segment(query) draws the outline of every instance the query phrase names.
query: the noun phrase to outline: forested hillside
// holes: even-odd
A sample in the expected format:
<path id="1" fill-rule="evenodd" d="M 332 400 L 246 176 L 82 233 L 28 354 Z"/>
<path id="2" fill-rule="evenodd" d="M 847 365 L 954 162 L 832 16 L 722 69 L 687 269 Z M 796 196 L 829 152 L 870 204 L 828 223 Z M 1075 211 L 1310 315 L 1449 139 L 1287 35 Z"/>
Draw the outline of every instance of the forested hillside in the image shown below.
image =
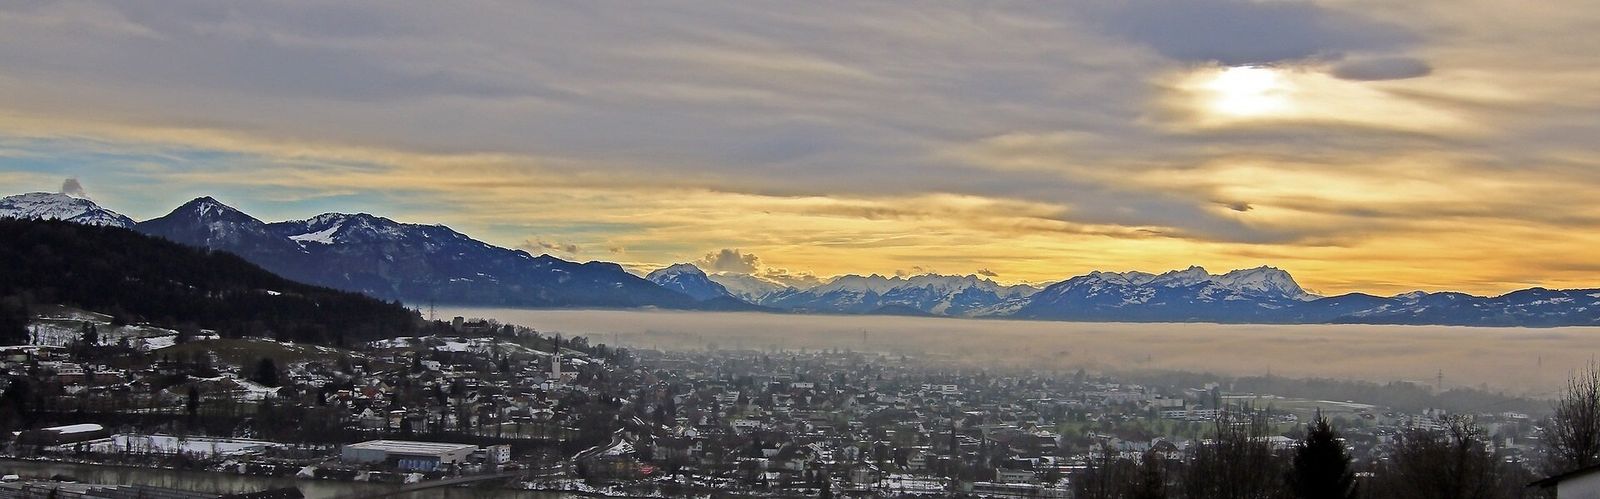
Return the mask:
<path id="1" fill-rule="evenodd" d="M 420 317 L 397 302 L 388 303 L 358 294 L 293 282 L 273 274 L 232 254 L 193 248 L 119 228 L 90 226 L 54 221 L 0 220 L 0 335 L 0 344 L 22 343 L 27 308 L 35 305 L 62 304 L 110 314 L 122 322 L 146 322 L 181 329 L 213 329 L 225 336 L 266 336 L 284 340 L 336 344 L 401 335 L 418 329 Z"/>

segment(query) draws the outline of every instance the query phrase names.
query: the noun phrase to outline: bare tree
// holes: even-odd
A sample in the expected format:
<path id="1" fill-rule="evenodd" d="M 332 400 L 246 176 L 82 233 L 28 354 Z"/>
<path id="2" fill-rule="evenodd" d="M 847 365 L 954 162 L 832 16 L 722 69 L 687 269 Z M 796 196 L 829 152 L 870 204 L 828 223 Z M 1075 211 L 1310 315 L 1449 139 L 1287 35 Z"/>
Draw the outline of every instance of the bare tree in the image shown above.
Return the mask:
<path id="1" fill-rule="evenodd" d="M 1507 487 L 1500 464 L 1488 447 L 1488 443 L 1482 429 L 1465 418 L 1450 418 L 1444 430 L 1413 430 L 1401 435 L 1397 442 L 1389 463 L 1380 469 L 1374 489 L 1375 496 L 1411 499 L 1497 499 L 1509 497 L 1507 491 L 1516 487 Z"/>
<path id="2" fill-rule="evenodd" d="M 1195 499 L 1263 499 L 1287 496 L 1284 484 L 1285 460 L 1278 456 L 1269 440 L 1271 428 L 1265 415 L 1258 413 L 1241 420 L 1221 417 L 1216 423 L 1212 439 L 1198 444 L 1193 448 L 1181 487 L 1184 497 Z"/>
<path id="3" fill-rule="evenodd" d="M 1562 398 L 1555 403 L 1554 412 L 1544 429 L 1546 452 L 1545 472 L 1554 474 L 1582 468 L 1600 463 L 1600 368 L 1592 363 L 1583 370 L 1570 376 Z"/>
<path id="4" fill-rule="evenodd" d="M 1088 459 L 1086 468 L 1073 477 L 1074 497 L 1083 499 L 1165 499 L 1171 487 L 1170 478 L 1173 463 L 1169 463 L 1155 452 L 1147 452 L 1139 460 L 1117 457 L 1107 452 Z"/>

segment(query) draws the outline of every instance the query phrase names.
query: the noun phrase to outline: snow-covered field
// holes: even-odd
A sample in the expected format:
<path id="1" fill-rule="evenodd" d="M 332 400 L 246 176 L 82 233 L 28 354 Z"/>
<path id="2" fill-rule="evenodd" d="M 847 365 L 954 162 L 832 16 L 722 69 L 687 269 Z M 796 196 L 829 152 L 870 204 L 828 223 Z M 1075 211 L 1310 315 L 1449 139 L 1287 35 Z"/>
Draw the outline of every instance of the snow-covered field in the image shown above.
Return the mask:
<path id="1" fill-rule="evenodd" d="M 400 337 L 375 341 L 368 343 L 372 348 L 381 349 L 411 348 L 426 345 L 434 351 L 447 352 L 467 352 L 486 355 L 498 350 L 502 352 L 515 352 L 547 357 L 550 353 L 529 349 L 517 344 L 493 338 L 475 338 L 428 336 L 426 337 Z"/>
<path id="2" fill-rule="evenodd" d="M 258 453 L 267 448 L 280 445 L 272 442 L 243 439 L 203 437 L 183 437 L 168 435 L 117 434 L 107 438 L 83 443 L 85 449 L 91 452 L 169 455 L 181 453 L 203 457 L 224 457 Z M 66 447 L 76 448 L 77 444 Z"/>
<path id="3" fill-rule="evenodd" d="M 89 324 L 95 326 L 102 345 L 116 345 L 126 340 L 129 346 L 141 351 L 150 351 L 175 345 L 179 333 L 175 330 L 140 324 L 112 326 L 112 316 L 65 307 L 52 307 L 41 313 L 29 325 L 29 344 L 36 346 L 64 347 L 82 339 L 84 325 Z M 193 337 L 198 340 L 218 338 L 214 332 L 204 330 Z"/>

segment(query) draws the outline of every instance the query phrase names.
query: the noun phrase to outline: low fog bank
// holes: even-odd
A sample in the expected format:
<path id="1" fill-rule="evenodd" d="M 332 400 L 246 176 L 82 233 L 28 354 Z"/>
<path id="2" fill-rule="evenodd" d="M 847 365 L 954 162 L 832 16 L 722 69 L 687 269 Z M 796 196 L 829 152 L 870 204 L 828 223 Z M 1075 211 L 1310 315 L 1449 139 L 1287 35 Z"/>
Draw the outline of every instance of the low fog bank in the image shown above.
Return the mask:
<path id="1" fill-rule="evenodd" d="M 591 341 L 633 347 L 669 349 L 739 348 L 762 349 L 844 349 L 917 355 L 937 362 L 997 368 L 1109 371 L 1180 370 L 1243 376 L 1269 374 L 1293 377 L 1328 377 L 1382 382 L 1404 380 L 1433 385 L 1441 371 L 1445 387 L 1480 387 L 1524 396 L 1549 397 L 1561 386 L 1569 373 L 1591 361 L 1600 344 L 1600 328 L 1584 327 L 1544 329 L 1345 325 L 1263 325 L 1088 323 L 875 316 L 843 316 L 659 311 L 479 309 L 451 309 L 444 316 L 480 317 L 529 326 L 544 332 L 591 336 Z"/>

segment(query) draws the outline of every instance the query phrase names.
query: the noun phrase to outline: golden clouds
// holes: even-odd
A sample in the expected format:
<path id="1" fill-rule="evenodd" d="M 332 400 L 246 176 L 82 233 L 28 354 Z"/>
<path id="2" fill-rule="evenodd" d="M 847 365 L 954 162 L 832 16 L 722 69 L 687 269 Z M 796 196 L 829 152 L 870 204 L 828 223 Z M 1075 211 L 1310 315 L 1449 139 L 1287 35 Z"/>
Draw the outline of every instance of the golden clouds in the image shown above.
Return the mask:
<path id="1" fill-rule="evenodd" d="M 93 0 L 62 7 L 0 7 L 0 140 L 39 141 L 86 159 L 122 155 L 136 160 L 81 164 L 0 149 L 0 180 L 54 182 L 70 171 L 116 200 L 131 197 L 95 183 L 96 168 L 200 194 L 226 189 L 247 211 L 304 217 L 328 206 L 304 200 L 360 197 L 344 206 L 418 222 L 442 222 L 500 245 L 551 243 L 581 259 L 628 259 L 641 267 L 691 260 L 717 248 L 745 248 L 775 267 L 826 275 L 920 267 L 959 274 L 988 269 L 1009 279 L 1043 281 L 1099 270 L 1282 266 L 1319 291 L 1399 292 L 1415 286 L 1492 293 L 1532 284 L 1592 287 L 1600 185 L 1599 72 L 1592 25 L 1600 10 L 1581 2 L 1506 10 L 1492 2 L 1247 2 L 1015 4 L 859 5 L 674 3 L 464 7 L 402 1 L 378 10 L 359 6 L 232 4 L 239 16 L 215 16 L 184 2 L 97 4 Z M 182 200 L 161 199 L 129 211 L 155 214 Z"/>
<path id="2" fill-rule="evenodd" d="M 1458 111 L 1424 100 L 1412 98 L 1402 91 L 1408 84 L 1395 82 L 1342 79 L 1330 74 L 1333 69 L 1325 65 L 1285 65 L 1278 66 L 1203 66 L 1172 76 L 1171 89 L 1166 101 L 1175 128 L 1201 130 L 1297 124 L 1360 127 L 1414 133 L 1441 134 L 1480 133 L 1479 125 Z"/>

